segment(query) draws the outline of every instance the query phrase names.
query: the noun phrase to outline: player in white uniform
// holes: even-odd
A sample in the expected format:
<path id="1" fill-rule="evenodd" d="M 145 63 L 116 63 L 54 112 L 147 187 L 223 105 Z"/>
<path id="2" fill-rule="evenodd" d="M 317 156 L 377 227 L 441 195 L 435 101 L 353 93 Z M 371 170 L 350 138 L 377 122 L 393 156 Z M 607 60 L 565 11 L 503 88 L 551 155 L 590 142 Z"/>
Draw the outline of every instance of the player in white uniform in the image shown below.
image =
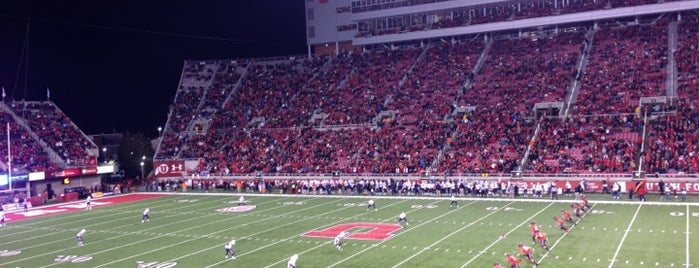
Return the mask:
<path id="1" fill-rule="evenodd" d="M 92 208 L 92 207 L 91 203 L 92 199 L 91 195 L 88 195 L 86 199 L 86 210 L 91 210 Z"/>
<path id="2" fill-rule="evenodd" d="M 453 194 L 451 197 L 450 208 L 453 206 L 455 206 L 457 209 L 459 206 L 456 199 L 456 198 Z"/>
<path id="3" fill-rule="evenodd" d="M 142 216 L 142 223 L 147 222 L 145 221 L 149 221 L 149 212 L 150 212 L 149 208 L 147 208 L 143 211 Z"/>
<path id="4" fill-rule="evenodd" d="M 86 232 L 86 230 L 85 229 L 81 229 L 79 232 L 78 234 L 77 232 L 76 238 L 78 246 L 83 246 L 84 244 L 83 236 Z"/>
<path id="5" fill-rule="evenodd" d="M 5 221 L 6 223 L 5 213 L 4 211 L 0 211 L 0 227 L 2 227 L 6 226 Z"/>
<path id="6" fill-rule="evenodd" d="M 372 199 L 371 198 L 368 202 L 367 211 L 371 208 L 372 208 L 376 211 L 377 211 L 376 204 L 375 206 L 375 201 Z"/>
<path id="7" fill-rule="evenodd" d="M 346 233 L 343 231 L 335 237 L 333 242 L 336 247 L 339 251 L 341 251 L 343 250 L 342 245 L 342 239 L 346 237 Z"/>
<path id="8" fill-rule="evenodd" d="M 246 203 L 244 196 L 241 196 L 239 199 L 238 204 L 239 206 L 247 204 Z"/>
<path id="9" fill-rule="evenodd" d="M 294 254 L 289 260 L 287 263 L 287 268 L 296 268 L 296 262 L 298 258 L 298 254 Z"/>
<path id="10" fill-rule="evenodd" d="M 235 239 L 233 239 L 224 246 L 225 252 L 225 256 L 226 260 L 229 256 L 233 259 L 236 259 L 234 248 L 236 242 Z"/>
<path id="11" fill-rule="evenodd" d="M 398 218 L 399 223 L 403 221 L 407 222 L 406 223 L 406 225 L 409 225 L 409 222 L 408 222 L 406 214 L 403 212 L 401 212 L 399 216 L 399 220 Z"/>

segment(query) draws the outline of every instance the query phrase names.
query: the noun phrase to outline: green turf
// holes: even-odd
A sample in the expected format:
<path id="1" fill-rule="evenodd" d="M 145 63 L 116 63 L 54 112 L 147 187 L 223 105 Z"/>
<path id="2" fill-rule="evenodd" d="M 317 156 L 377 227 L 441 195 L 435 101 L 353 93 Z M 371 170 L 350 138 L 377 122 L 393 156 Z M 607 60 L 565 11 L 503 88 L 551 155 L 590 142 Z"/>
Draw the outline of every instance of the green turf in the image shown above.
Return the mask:
<path id="1" fill-rule="evenodd" d="M 699 207 L 694 203 L 595 203 L 591 212 L 567 233 L 554 227 L 553 215 L 560 215 L 560 209 L 569 208 L 570 201 L 520 200 L 461 199 L 459 208 L 449 208 L 449 199 L 421 199 L 415 198 L 377 199 L 378 211 L 367 211 L 363 205 L 368 197 L 279 196 L 271 195 L 246 197 L 256 210 L 239 213 L 220 213 L 216 209 L 236 206 L 238 195 L 225 195 L 173 195 L 132 203 L 111 206 L 12 223 L 0 230 L 0 267 L 138 267 L 159 268 L 182 267 L 285 267 L 290 255 L 299 254 L 298 267 L 491 267 L 495 260 L 504 264 L 506 252 L 516 253 L 518 243 L 532 244 L 528 224 L 535 220 L 549 236 L 550 254 L 535 244 L 535 258 L 540 260 L 540 267 L 685 267 L 687 257 L 692 265 L 699 265 L 699 239 L 691 233 L 699 227 Z M 341 223 L 360 222 L 396 223 L 399 212 L 407 212 L 410 223 L 394 233 L 390 239 L 379 241 L 345 239 L 343 252 L 336 251 L 329 238 L 302 237 L 303 232 L 319 230 Z M 232 238 L 236 239 L 237 260 L 224 260 L 223 245 Z M 88 229 L 85 246 L 77 246 L 74 236 L 82 228 Z M 151 209 L 151 222 L 141 223 L 140 213 L 147 207 Z M 590 199 L 609 200 L 606 196 L 599 195 Z M 525 262 L 521 267 L 534 267 Z"/>

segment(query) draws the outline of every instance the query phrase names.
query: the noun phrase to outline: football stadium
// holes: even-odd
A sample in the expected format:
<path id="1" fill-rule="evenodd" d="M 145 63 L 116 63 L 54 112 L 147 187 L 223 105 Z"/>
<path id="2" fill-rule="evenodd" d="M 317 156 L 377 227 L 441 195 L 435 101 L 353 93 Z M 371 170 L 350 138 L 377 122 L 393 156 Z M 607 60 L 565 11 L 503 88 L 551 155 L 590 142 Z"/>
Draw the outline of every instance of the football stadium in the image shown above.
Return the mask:
<path id="1" fill-rule="evenodd" d="M 184 61 L 165 125 L 154 143 L 153 170 L 142 179 L 106 184 L 102 175 L 118 172 L 118 166 L 100 160 L 100 148 L 52 100 L 0 102 L 0 171 L 0 197 L 0 267 L 137 267 L 141 268 L 204 267 L 494 267 L 668 267 L 687 268 L 699 265 L 699 89 L 699 0 L 306 0 L 304 10 L 288 11 L 305 13 L 307 53 L 261 58 L 238 57 L 233 51 L 227 59 L 194 59 Z"/>

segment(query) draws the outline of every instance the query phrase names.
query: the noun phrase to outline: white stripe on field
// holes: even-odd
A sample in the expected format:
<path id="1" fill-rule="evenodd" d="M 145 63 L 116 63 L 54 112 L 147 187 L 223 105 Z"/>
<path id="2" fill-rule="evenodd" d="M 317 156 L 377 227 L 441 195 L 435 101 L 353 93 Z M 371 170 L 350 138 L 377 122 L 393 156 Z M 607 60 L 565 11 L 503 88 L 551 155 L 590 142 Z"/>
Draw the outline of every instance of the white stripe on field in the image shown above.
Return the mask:
<path id="1" fill-rule="evenodd" d="M 508 207 L 508 205 L 514 203 L 512 202 L 479 218 L 460 228 L 446 236 L 440 239 L 426 247 L 409 257 L 400 262 L 391 268 L 395 268 L 410 260 L 420 254 L 430 249 L 434 246 L 450 237 L 455 234 L 467 228 L 484 219 L 489 217 L 494 214 L 501 211 L 507 207 Z"/>
<path id="2" fill-rule="evenodd" d="M 628 234 L 631 230 L 631 228 L 643 204 L 644 203 L 640 203 L 627 228 L 614 254 L 608 267 L 609 268 L 613 268 L 614 264 L 623 244 L 624 241 Z"/>
<path id="3" fill-rule="evenodd" d="M 507 237 L 508 235 L 527 223 L 531 222 L 531 219 L 538 215 L 547 209 L 552 205 L 555 203 L 550 203 L 550 204 L 543 208 L 535 214 L 530 217 L 514 228 L 505 234 L 504 237 Z M 488 246 L 482 250 L 471 259 L 467 262 L 461 266 L 461 268 L 465 267 L 473 261 L 490 248 L 502 240 L 502 238 L 500 238 L 492 243 Z"/>
<path id="4" fill-rule="evenodd" d="M 293 238 L 297 237 L 299 235 L 295 235 L 288 237 L 255 249 L 244 253 L 237 256 L 238 257 L 250 254 L 273 245 L 281 243 Z M 359 217 L 365 214 L 373 213 L 373 211 L 368 211 L 370 212 L 365 212 L 357 215 L 339 220 L 313 229 L 316 230 L 324 229 L 347 220 Z M 180 259 L 186 257 L 206 251 L 214 249 L 216 247 L 211 247 L 179 257 L 168 261 L 175 261 Z M 390 207 L 404 202 L 409 200 L 408 198 L 403 200 L 383 207 L 382 208 Z M 205 267 L 203 268 L 208 268 L 213 267 L 229 260 L 223 260 Z M 331 241 L 327 241 L 315 247 L 319 247 L 326 244 Z M 250 235 L 245 236 L 249 237 L 255 234 Z M 220 248 L 220 245 L 215 246 Z"/>
<path id="5" fill-rule="evenodd" d="M 35 255 L 23 259 L 15 260 L 8 262 L 3 263 L 8 264 L 33 259 L 38 257 L 57 253 L 69 249 L 77 248 L 80 246 L 75 246 L 71 247 Z M 163 224 L 144 229 L 137 231 L 132 232 L 132 234 L 139 234 L 145 231 L 175 224 L 179 224 L 192 220 L 196 220 L 196 217 L 192 217 L 192 218 L 180 221 Z M 71 238 L 54 241 L 47 243 L 39 245 L 35 245 L 29 248 L 35 248 L 54 243 L 69 240 L 73 240 L 75 239 L 72 235 Z M 123 245 L 112 249 L 121 248 L 125 247 L 145 241 L 152 240 L 163 236 L 157 236 L 154 238 L 148 239 L 141 241 L 136 242 Z M 108 241 L 114 239 L 121 238 L 127 235 L 119 235 L 106 239 L 94 241 L 97 243 L 104 241 Z M 194 229 L 199 227 L 194 227 L 177 231 L 179 232 Z M 226 220 L 231 220 L 228 218 L 214 222 Z M 273 208 L 268 209 L 272 210 Z"/>
<path id="6" fill-rule="evenodd" d="M 561 242 L 563 239 L 568 233 L 569 232 L 565 232 L 549 249 L 549 250 L 553 250 L 559 242 Z M 541 264 L 542 261 L 549 255 L 550 251 L 548 251 L 539 259 L 538 263 Z M 571 226 L 569 229 L 570 230 L 574 229 L 577 225 L 582 219 L 578 219 L 576 222 L 576 225 Z M 590 213 L 593 210 L 594 206 L 598 205 L 595 202 L 590 209 Z"/>
<path id="7" fill-rule="evenodd" d="M 329 266 L 328 267 L 328 268 L 336 266 L 344 262 L 373 248 L 378 246 L 383 243 L 390 240 L 384 240 L 382 241 L 354 254 L 339 261 Z M 433 218 L 430 220 L 424 222 L 412 228 L 411 230 L 413 230 L 419 227 L 432 222 L 443 217 L 455 212 L 467 206 L 463 206 L 463 207 L 451 211 L 447 213 L 445 213 L 440 216 Z M 391 238 L 394 238 L 398 236 L 403 234 L 408 233 L 407 230 L 406 232 L 402 232 L 395 235 Z M 512 203 L 514 202 L 509 202 L 508 205 Z M 470 204 L 474 204 L 476 202 L 472 203 L 468 203 Z"/>
<path id="8" fill-rule="evenodd" d="M 686 209 L 686 259 L 685 263 L 686 267 L 690 267 L 691 266 L 690 261 L 690 244 L 689 240 L 690 236 L 690 221 L 689 223 L 690 215 L 689 207 L 687 204 Z"/>
<path id="9" fill-rule="evenodd" d="M 70 221 L 66 222 L 62 224 L 54 224 L 49 227 L 33 227 L 33 225 L 22 225 L 18 227 L 13 227 L 11 228 L 23 229 L 27 229 L 26 231 L 16 232 L 12 233 L 11 235 L 26 233 L 36 232 L 36 230 L 45 230 L 52 229 L 56 226 L 69 225 L 74 225 L 79 222 L 86 221 L 94 221 L 94 217 L 85 217 L 85 215 L 76 211 L 67 213 L 75 213 L 77 217 L 84 218 L 84 220 Z M 0 245 L 4 245 L 19 242 L 27 241 L 36 239 L 48 236 L 57 235 L 53 231 L 43 235 L 37 236 L 31 236 L 27 238 L 23 239 L 0 243 Z M 93 226 L 97 226 L 105 224 L 127 220 L 131 221 L 134 219 L 129 217 L 127 218 L 122 217 L 112 220 L 102 221 L 92 224 L 80 226 L 83 228 Z M 217 202 L 220 200 L 211 200 L 213 201 L 208 201 L 184 206 L 184 207 L 181 206 L 176 208 L 159 211 L 157 212 L 179 210 L 183 208 L 209 203 Z M 72 216 L 66 217 L 57 217 L 59 221 L 64 221 L 68 218 L 72 218 Z M 172 205 L 172 203 L 164 205 L 154 206 L 153 208 Z M 78 231 L 73 228 L 68 230 L 72 231 Z M 116 214 L 111 214 L 106 216 L 112 216 Z M 140 216 L 140 211 L 136 214 Z M 118 215 L 127 213 L 117 213 Z M 44 223 L 48 221 L 43 221 L 40 223 Z M 68 239 L 63 240 L 72 240 L 73 238 Z M 0 236 L 1 239 L 4 236 Z M 118 228 L 119 226 L 115 227 Z"/>
<path id="10" fill-rule="evenodd" d="M 313 206 L 296 211 L 291 211 L 287 213 L 278 214 L 277 216 L 262 219 L 246 223 L 241 225 L 235 226 L 214 232 L 206 236 L 211 236 L 211 235 L 229 231 L 236 228 L 250 225 L 259 222 L 263 222 L 272 219 L 274 219 L 301 211 L 307 210 L 313 208 L 314 208 L 329 204 L 327 203 L 317 205 Z M 157 250 L 152 250 L 133 255 L 131 255 L 128 257 L 116 260 L 96 266 L 93 266 L 93 268 L 101 267 L 121 261 L 130 259 L 134 257 L 139 256 L 161 250 L 161 248 Z M 163 248 L 166 248 L 179 245 L 196 240 L 201 238 L 201 236 L 196 236 L 191 239 L 184 240 L 178 243 L 172 244 Z M 196 226 L 175 232 L 176 233 L 188 230 L 200 228 L 201 226 L 208 225 L 212 223 L 218 223 L 229 219 L 224 219 L 217 221 L 211 222 L 201 225 Z M 162 237 L 167 235 L 163 235 L 161 236 L 157 236 L 153 238 L 137 242 L 138 243 L 147 241 Z M 108 252 L 111 250 L 104 250 L 96 253 L 92 253 L 91 255 L 101 254 L 102 253 Z M 48 265 L 42 267 L 48 267 L 53 265 Z"/>
<path id="11" fill-rule="evenodd" d="M 301 255 L 314 250 L 323 246 L 326 244 L 331 242 L 332 241 L 328 241 L 319 245 L 308 249 L 302 252 L 296 254 Z M 274 263 L 265 267 L 265 268 L 269 268 L 281 263 L 287 260 L 289 258 L 286 258 L 282 260 Z M 467 204 L 463 207 L 466 207 L 476 203 L 477 202 L 472 202 Z M 390 218 L 380 221 L 381 222 L 385 222 L 392 219 L 396 219 L 394 218 Z M 397 235 L 394 235 L 394 236 L 381 242 L 382 243 L 389 240 Z M 413 209 L 408 212 L 413 212 L 419 209 Z M 438 203 L 439 201 L 431 203 L 430 204 L 430 205 Z M 374 246 L 370 246 L 369 248 L 373 247 Z M 431 221 L 427 221 L 425 223 L 429 222 Z M 403 233 L 399 233 L 398 235 L 399 235 Z M 405 200 L 409 200 L 411 199 L 407 199 Z M 437 218 L 441 218 L 441 215 L 440 217 Z"/>

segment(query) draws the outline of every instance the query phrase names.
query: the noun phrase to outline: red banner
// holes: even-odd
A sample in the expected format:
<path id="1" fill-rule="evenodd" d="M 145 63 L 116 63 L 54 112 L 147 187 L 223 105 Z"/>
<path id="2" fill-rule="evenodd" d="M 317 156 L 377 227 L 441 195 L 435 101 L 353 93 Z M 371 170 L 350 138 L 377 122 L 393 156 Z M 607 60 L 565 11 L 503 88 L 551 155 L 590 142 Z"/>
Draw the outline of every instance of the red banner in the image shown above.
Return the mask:
<path id="1" fill-rule="evenodd" d="M 185 165 L 184 161 L 178 161 L 159 161 L 154 163 L 154 177 L 177 177 L 181 176 L 185 174 Z"/>
<path id="2" fill-rule="evenodd" d="M 55 178 L 66 177 L 72 177 L 77 176 L 81 174 L 81 170 L 76 168 L 74 169 L 67 169 L 60 171 L 54 172 L 50 175 Z"/>
<path id="3" fill-rule="evenodd" d="M 97 174 L 97 167 L 95 166 L 91 167 L 89 167 L 83 168 L 81 173 L 84 175 L 92 175 Z"/>

